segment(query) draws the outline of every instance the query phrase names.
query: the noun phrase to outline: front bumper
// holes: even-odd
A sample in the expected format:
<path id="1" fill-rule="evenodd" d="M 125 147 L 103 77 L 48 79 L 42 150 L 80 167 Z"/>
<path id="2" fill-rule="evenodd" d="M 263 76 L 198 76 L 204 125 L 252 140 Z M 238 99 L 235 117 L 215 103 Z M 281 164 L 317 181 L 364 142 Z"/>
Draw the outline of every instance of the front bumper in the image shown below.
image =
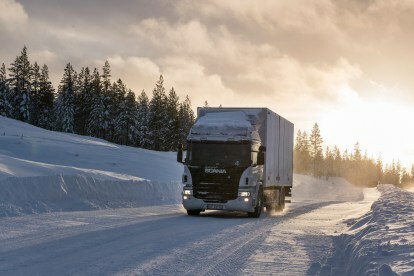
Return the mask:
<path id="1" fill-rule="evenodd" d="M 233 211 L 254 212 L 255 201 L 252 196 L 244 197 L 240 196 L 234 200 L 230 200 L 225 203 L 216 203 L 204 202 L 204 200 L 196 198 L 191 195 L 183 195 L 183 205 L 185 209 L 190 210 L 214 210 Z"/>

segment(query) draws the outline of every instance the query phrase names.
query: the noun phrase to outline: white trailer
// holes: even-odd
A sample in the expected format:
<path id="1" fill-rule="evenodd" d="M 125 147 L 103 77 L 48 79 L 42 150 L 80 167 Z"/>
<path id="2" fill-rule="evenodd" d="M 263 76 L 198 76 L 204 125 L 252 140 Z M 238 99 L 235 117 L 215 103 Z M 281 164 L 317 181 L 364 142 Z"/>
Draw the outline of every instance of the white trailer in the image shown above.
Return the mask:
<path id="1" fill-rule="evenodd" d="M 198 108 L 198 117 L 187 138 L 186 157 L 183 162 L 183 147 L 179 148 L 177 155 L 177 161 L 184 164 L 183 183 L 183 204 L 189 215 L 198 215 L 207 209 L 234 211 L 246 211 L 250 217 L 259 217 L 264 206 L 268 210 L 283 209 L 285 204 L 285 197 L 290 196 L 293 176 L 293 139 L 294 127 L 292 123 L 267 108 Z"/>

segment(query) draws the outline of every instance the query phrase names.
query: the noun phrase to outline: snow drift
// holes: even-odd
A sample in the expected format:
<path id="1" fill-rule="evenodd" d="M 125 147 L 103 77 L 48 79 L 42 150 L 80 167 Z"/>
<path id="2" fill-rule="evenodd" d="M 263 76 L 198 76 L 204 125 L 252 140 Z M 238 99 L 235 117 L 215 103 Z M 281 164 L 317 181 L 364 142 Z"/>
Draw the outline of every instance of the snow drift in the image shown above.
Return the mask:
<path id="1" fill-rule="evenodd" d="M 96 138 L 50 131 L 35 127 L 31 125 L 0 116 L 0 217 L 56 211 L 69 211 L 90 210 L 110 208 L 137 207 L 151 205 L 179 203 L 181 187 L 181 166 L 175 161 L 176 155 L 170 152 L 165 153 L 118 145 Z"/>
<path id="2" fill-rule="evenodd" d="M 414 275 L 414 238 L 413 234 L 414 228 L 414 194 L 391 185 L 380 185 L 378 188 L 381 193 L 380 198 L 371 206 L 371 211 L 357 220 L 349 222 L 350 227 L 347 232 L 335 238 L 336 247 L 336 251 L 334 255 L 328 262 L 329 273 L 333 271 L 341 271 L 345 268 L 345 273 L 338 275 L 380 275 L 384 276 L 399 275 Z"/>
<path id="3" fill-rule="evenodd" d="M 180 191 L 182 185 L 176 182 L 170 183 L 163 182 L 127 180 L 102 180 L 88 176 L 76 175 L 56 175 L 52 176 L 48 176 L 13 178 L 9 178 L 0 182 L 0 217 L 36 213 L 59 211 L 80 211 L 110 208 L 115 208 L 138 207 L 157 204 L 178 204 L 181 200 Z"/>

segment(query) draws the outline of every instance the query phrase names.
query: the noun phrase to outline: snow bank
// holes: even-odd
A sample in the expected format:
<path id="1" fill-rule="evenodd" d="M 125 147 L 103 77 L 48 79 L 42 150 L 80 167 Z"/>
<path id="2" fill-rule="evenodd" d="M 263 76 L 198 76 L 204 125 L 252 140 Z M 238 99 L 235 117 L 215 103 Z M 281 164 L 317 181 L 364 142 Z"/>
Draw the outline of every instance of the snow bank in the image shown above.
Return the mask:
<path id="1" fill-rule="evenodd" d="M 172 152 L 159 152 L 118 145 L 96 138 L 50 131 L 39 128 L 25 123 L 0 116 L 0 216 L 12 216 L 24 214 L 58 211 L 87 210 L 109 208 L 134 207 L 140 206 L 178 203 L 180 200 L 182 165 L 176 162 L 176 154 Z"/>
<path id="2" fill-rule="evenodd" d="M 347 181 L 343 178 L 338 177 L 334 177 L 318 179 L 306 175 L 294 174 L 293 178 L 292 199 L 309 200 L 339 201 L 355 201 L 363 199 L 363 190 L 360 188 L 353 185 Z"/>
<path id="3" fill-rule="evenodd" d="M 176 204 L 182 201 L 180 195 L 181 185 L 177 182 L 168 183 L 143 180 L 139 181 L 133 180 L 100 180 L 89 176 L 75 175 L 55 175 L 53 176 L 25 177 L 20 178 L 14 177 L 6 179 L 0 182 L 0 217 L 37 213 L 60 211 L 79 211 L 112 208 L 138 207 L 150 205 Z"/>
<path id="4" fill-rule="evenodd" d="M 350 222 L 351 228 L 345 233 L 335 238 L 336 250 L 335 254 L 329 261 L 327 267 L 331 271 L 329 272 L 346 270 L 346 275 L 398 275 L 414 275 L 414 194 L 391 185 L 380 185 L 378 188 L 381 193 L 380 198 L 371 206 L 371 211 L 358 220 Z"/>

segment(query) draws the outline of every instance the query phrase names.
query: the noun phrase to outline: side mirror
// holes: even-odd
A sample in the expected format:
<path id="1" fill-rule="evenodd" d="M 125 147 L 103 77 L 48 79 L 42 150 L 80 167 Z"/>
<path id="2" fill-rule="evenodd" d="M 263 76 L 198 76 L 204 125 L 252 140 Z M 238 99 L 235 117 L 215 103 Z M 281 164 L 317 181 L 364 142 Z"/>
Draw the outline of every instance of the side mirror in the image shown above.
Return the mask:
<path id="1" fill-rule="evenodd" d="M 259 150 L 257 157 L 257 165 L 264 165 L 265 161 L 265 154 L 266 148 L 265 146 L 261 146 L 260 145 Z"/>
<path id="2" fill-rule="evenodd" d="M 183 163 L 182 158 L 183 160 L 183 145 L 181 144 L 179 144 L 177 148 L 177 162 L 182 163 Z"/>

